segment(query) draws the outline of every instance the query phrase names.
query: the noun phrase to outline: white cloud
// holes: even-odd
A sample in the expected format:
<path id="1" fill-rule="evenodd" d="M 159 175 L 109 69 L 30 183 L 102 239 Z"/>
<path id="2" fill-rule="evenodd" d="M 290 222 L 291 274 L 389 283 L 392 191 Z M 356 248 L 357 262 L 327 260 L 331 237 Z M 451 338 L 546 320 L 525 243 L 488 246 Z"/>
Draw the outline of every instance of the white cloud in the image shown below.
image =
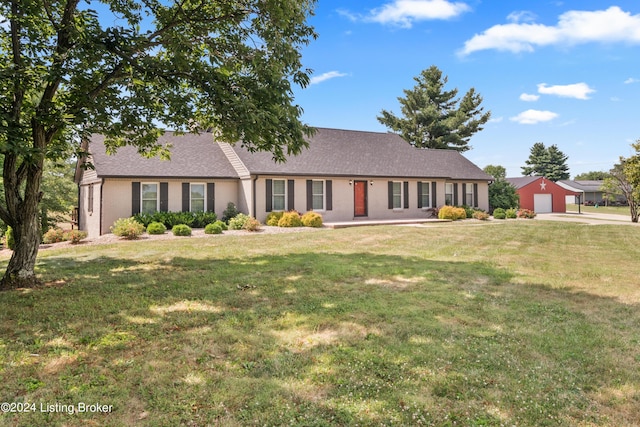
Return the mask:
<path id="1" fill-rule="evenodd" d="M 493 118 L 493 117 L 489 119 L 489 123 L 499 123 L 503 121 L 503 117 L 501 116 L 499 117 L 497 117 Z"/>
<path id="2" fill-rule="evenodd" d="M 528 102 L 532 102 L 536 101 L 541 97 L 538 95 L 532 94 L 522 93 L 519 98 L 520 100 Z"/>
<path id="3" fill-rule="evenodd" d="M 565 85 L 559 85 L 547 86 L 546 83 L 538 84 L 538 92 L 542 94 L 555 95 L 561 97 L 575 98 L 578 99 L 585 100 L 589 99 L 589 94 L 595 92 L 595 90 L 591 88 L 585 83 L 580 83 Z"/>
<path id="4" fill-rule="evenodd" d="M 361 16 L 355 15 L 347 11 L 342 10 L 338 12 L 352 20 L 362 20 L 368 22 L 397 25 L 406 28 L 411 28 L 414 22 L 428 20 L 445 20 L 454 18 L 472 9 L 466 3 L 460 2 L 454 2 L 447 0 L 394 0 L 370 11 L 369 15 Z"/>
<path id="5" fill-rule="evenodd" d="M 526 22 L 530 22 L 535 21 L 536 15 L 533 13 L 529 11 L 517 11 L 510 13 L 507 17 L 508 21 L 513 23 Z"/>
<path id="6" fill-rule="evenodd" d="M 537 47 L 553 45 L 571 45 L 595 42 L 609 43 L 622 42 L 640 44 L 640 14 L 634 15 L 624 11 L 617 6 L 613 6 L 605 10 L 591 11 L 568 11 L 559 16 L 558 23 L 554 26 L 531 23 L 513 23 L 496 25 L 486 30 L 481 34 L 477 34 L 465 42 L 464 48 L 459 52 L 463 56 L 476 51 L 492 49 L 517 53 L 522 52 L 531 52 Z"/>
<path id="7" fill-rule="evenodd" d="M 537 124 L 537 123 L 550 121 L 558 117 L 558 114 L 550 111 L 543 111 L 530 109 L 521 113 L 514 117 L 511 117 L 510 120 L 521 124 Z"/>
<path id="8" fill-rule="evenodd" d="M 341 73 L 337 71 L 330 71 L 317 76 L 312 77 L 310 80 L 310 85 L 318 84 L 325 81 L 330 79 L 342 77 L 347 76 L 347 74 L 345 73 Z"/>
<path id="9" fill-rule="evenodd" d="M 624 84 L 631 84 L 640 82 L 640 80 L 635 78 L 629 78 L 624 81 Z"/>

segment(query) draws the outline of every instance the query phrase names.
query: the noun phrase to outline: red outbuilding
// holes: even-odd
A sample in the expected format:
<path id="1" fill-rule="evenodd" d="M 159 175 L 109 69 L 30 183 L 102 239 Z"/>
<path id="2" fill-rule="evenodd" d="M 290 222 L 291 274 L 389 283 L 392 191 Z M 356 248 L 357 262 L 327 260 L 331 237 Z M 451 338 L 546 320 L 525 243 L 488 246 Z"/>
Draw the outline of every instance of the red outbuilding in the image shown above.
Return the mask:
<path id="1" fill-rule="evenodd" d="M 532 210 L 537 213 L 566 212 L 566 195 L 580 195 L 578 193 L 568 190 L 549 180 L 544 177 L 536 176 L 526 176 L 528 177 L 507 178 L 506 180 L 516 188 L 520 198 L 520 208 Z"/>

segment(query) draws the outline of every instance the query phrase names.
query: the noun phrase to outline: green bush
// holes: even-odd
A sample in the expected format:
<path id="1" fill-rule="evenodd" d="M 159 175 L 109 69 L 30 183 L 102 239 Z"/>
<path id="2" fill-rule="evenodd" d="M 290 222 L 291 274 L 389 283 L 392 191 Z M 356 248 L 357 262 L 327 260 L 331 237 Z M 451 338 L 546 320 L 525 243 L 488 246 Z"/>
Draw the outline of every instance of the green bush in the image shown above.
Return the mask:
<path id="1" fill-rule="evenodd" d="M 278 222 L 282 217 L 284 213 L 285 212 L 279 211 L 272 211 L 267 215 L 266 220 L 266 225 L 271 226 L 278 226 Z"/>
<path id="2" fill-rule="evenodd" d="M 59 228 L 52 228 L 44 233 L 42 241 L 46 244 L 51 244 L 65 241 L 64 231 Z"/>
<path id="3" fill-rule="evenodd" d="M 222 234 L 223 230 L 221 226 L 217 223 L 210 223 L 212 224 L 207 224 L 207 225 L 204 230 L 205 234 Z"/>
<path id="4" fill-rule="evenodd" d="M 249 217 L 245 222 L 242 228 L 242 229 L 253 232 L 258 231 L 261 229 L 261 223 L 256 219 L 252 217 Z"/>
<path id="5" fill-rule="evenodd" d="M 445 205 L 439 209 L 438 218 L 441 219 L 458 220 L 467 218 L 467 214 L 464 208 Z"/>
<path id="6" fill-rule="evenodd" d="M 172 229 L 172 233 L 176 236 L 191 236 L 192 232 L 192 228 L 185 224 L 176 224 Z"/>
<path id="7" fill-rule="evenodd" d="M 151 222 L 147 227 L 147 232 L 148 234 L 157 235 L 163 234 L 165 233 L 167 229 L 165 225 L 163 223 L 159 222 Z"/>
<path id="8" fill-rule="evenodd" d="M 162 223 L 168 230 L 179 224 L 185 224 L 195 228 L 203 228 L 210 223 L 214 223 L 217 219 L 217 215 L 213 212 L 156 212 L 152 213 L 139 213 L 133 216 L 137 221 L 147 227 L 154 222 Z"/>
<path id="9" fill-rule="evenodd" d="M 234 218 L 239 214 L 241 213 L 236 207 L 234 203 L 230 202 L 227 204 L 227 208 L 223 211 L 222 221 L 223 221 L 228 224 L 229 224 L 230 220 Z"/>
<path id="10" fill-rule="evenodd" d="M 239 213 L 234 217 L 229 220 L 228 225 L 229 229 L 234 230 L 239 230 L 243 229 L 244 226 L 246 221 L 250 218 L 247 214 Z"/>
<path id="11" fill-rule="evenodd" d="M 13 250 L 15 246 L 15 240 L 13 235 L 13 231 L 12 227 L 8 226 L 5 235 L 5 239 L 6 245 L 9 249 Z"/>
<path id="12" fill-rule="evenodd" d="M 497 208 L 493 211 L 493 215 L 494 219 L 505 219 L 506 217 L 506 213 L 505 209 L 501 208 Z"/>
<path id="13" fill-rule="evenodd" d="M 461 207 L 465 210 L 466 218 L 473 218 L 474 213 L 475 211 L 472 207 L 465 205 L 464 205 Z"/>
<path id="14" fill-rule="evenodd" d="M 145 231 L 144 225 L 138 222 L 132 217 L 128 218 L 121 218 L 115 221 L 113 225 L 110 228 L 111 232 L 115 235 L 129 240 L 133 240 L 138 238 Z"/>
<path id="15" fill-rule="evenodd" d="M 218 225 L 221 229 L 223 231 L 229 230 L 227 225 L 224 221 L 218 220 L 213 223 L 214 225 Z"/>
<path id="16" fill-rule="evenodd" d="M 278 227 L 301 227 L 303 226 L 300 215 L 296 210 L 290 210 L 292 211 L 285 212 L 282 217 L 278 222 Z"/>
<path id="17" fill-rule="evenodd" d="M 506 217 L 508 219 L 513 219 L 517 218 L 517 210 L 514 208 L 510 208 L 505 211 Z"/>
<path id="18" fill-rule="evenodd" d="M 87 232 L 79 230 L 69 230 L 69 231 L 63 233 L 63 238 L 65 241 L 69 241 L 73 244 L 77 244 L 87 237 Z"/>
<path id="19" fill-rule="evenodd" d="M 301 216 L 301 220 L 304 226 L 318 228 L 323 226 L 323 220 L 322 215 L 316 212 L 310 211 Z"/>

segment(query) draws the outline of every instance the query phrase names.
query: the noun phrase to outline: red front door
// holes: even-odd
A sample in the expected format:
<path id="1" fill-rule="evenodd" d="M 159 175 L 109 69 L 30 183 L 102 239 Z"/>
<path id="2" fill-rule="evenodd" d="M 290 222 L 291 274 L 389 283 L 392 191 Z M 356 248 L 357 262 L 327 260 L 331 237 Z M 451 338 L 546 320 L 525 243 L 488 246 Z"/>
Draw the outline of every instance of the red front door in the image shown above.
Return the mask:
<path id="1" fill-rule="evenodd" d="M 357 217 L 368 216 L 367 207 L 367 181 L 354 181 L 354 216 Z"/>

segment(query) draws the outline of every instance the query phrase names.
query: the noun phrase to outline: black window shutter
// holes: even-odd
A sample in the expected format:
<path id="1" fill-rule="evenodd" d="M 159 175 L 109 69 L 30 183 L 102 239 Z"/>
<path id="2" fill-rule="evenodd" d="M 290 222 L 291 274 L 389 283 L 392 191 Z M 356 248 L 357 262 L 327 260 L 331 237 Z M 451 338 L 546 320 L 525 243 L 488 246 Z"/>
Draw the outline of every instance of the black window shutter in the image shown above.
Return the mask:
<path id="1" fill-rule="evenodd" d="M 306 197 L 307 211 L 308 211 L 312 210 L 313 206 L 313 193 L 312 195 L 313 187 L 313 181 L 311 180 L 307 180 L 306 183 L 306 193 L 307 191 Z"/>
<path id="2" fill-rule="evenodd" d="M 474 207 L 478 207 L 478 185 L 479 184 L 475 183 L 473 185 Z"/>
<path id="3" fill-rule="evenodd" d="M 215 212 L 215 183 L 207 183 L 207 195 L 206 193 L 207 199 L 207 211 L 211 212 Z"/>
<path id="4" fill-rule="evenodd" d="M 456 183 L 454 184 L 453 185 L 454 195 L 453 205 L 456 206 L 458 205 L 458 184 Z"/>
<path id="5" fill-rule="evenodd" d="M 266 201 L 265 199 L 266 205 L 266 212 L 270 212 L 273 210 L 272 205 L 273 200 L 272 199 L 272 190 L 273 192 L 272 184 L 272 180 L 270 179 L 266 179 L 266 197 L 265 195 Z"/>
<path id="6" fill-rule="evenodd" d="M 295 209 L 295 204 L 294 191 L 295 181 L 293 180 L 288 180 L 287 185 L 288 185 L 287 196 L 287 210 L 291 210 Z"/>
<path id="7" fill-rule="evenodd" d="M 161 182 L 160 185 L 160 211 L 163 212 L 167 212 L 168 210 L 168 183 L 166 182 Z"/>
<path id="8" fill-rule="evenodd" d="M 403 196 L 404 202 L 404 209 L 408 209 L 409 207 L 409 182 L 405 181 L 403 184 L 403 188 L 404 198 Z"/>
<path id="9" fill-rule="evenodd" d="M 462 203 L 463 205 L 467 205 L 471 204 L 471 201 L 467 201 L 466 198 L 466 185 L 464 182 L 462 185 Z"/>
<path id="10" fill-rule="evenodd" d="M 388 181 L 388 209 L 393 209 L 393 183 L 392 181 Z"/>
<path id="11" fill-rule="evenodd" d="M 332 210 L 332 182 L 331 180 L 327 180 L 326 182 L 325 180 L 325 187 L 326 195 L 325 193 L 326 203 L 326 210 L 328 211 Z"/>
<path id="12" fill-rule="evenodd" d="M 141 203 L 141 195 L 140 182 L 132 182 L 132 215 L 134 215 L 140 213 Z"/>
<path id="13" fill-rule="evenodd" d="M 437 207 L 437 192 L 436 194 L 437 188 L 437 184 L 436 182 L 432 182 L 432 190 L 431 194 L 432 200 L 432 207 L 435 208 Z"/>
<path id="14" fill-rule="evenodd" d="M 190 207 L 190 185 L 187 181 L 187 183 L 182 183 L 182 212 L 188 212 Z"/>
<path id="15" fill-rule="evenodd" d="M 423 186 L 421 181 L 418 181 L 417 184 L 417 192 L 418 194 L 417 205 L 420 210 L 423 207 L 422 204 Z"/>

